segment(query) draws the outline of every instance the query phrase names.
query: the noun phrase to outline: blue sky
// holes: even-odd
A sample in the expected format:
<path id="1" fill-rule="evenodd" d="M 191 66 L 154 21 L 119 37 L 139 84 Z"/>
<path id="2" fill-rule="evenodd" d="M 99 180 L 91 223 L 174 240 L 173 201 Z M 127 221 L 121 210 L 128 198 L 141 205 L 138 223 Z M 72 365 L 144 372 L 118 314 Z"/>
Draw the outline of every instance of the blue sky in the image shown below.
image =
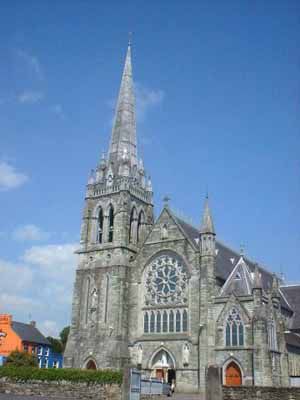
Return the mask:
<path id="1" fill-rule="evenodd" d="M 164 195 L 169 194 L 172 208 L 190 217 L 197 226 L 200 222 L 204 197 L 208 189 L 218 238 L 238 250 L 243 243 L 246 255 L 278 273 L 282 270 L 288 282 L 300 281 L 300 263 L 298 253 L 300 247 L 299 186 L 300 164 L 300 92 L 299 69 L 300 1 L 125 1 L 28 1 L 1 1 L 0 30 L 0 218 L 0 312 L 12 312 L 17 320 L 27 321 L 31 314 L 45 332 L 54 334 L 69 321 L 71 296 L 76 260 L 72 253 L 78 242 L 85 187 L 89 170 L 95 166 L 102 151 L 108 147 L 113 109 L 118 93 L 129 31 L 133 31 L 133 64 L 138 100 L 138 130 L 139 152 L 152 179 L 158 216 Z"/>

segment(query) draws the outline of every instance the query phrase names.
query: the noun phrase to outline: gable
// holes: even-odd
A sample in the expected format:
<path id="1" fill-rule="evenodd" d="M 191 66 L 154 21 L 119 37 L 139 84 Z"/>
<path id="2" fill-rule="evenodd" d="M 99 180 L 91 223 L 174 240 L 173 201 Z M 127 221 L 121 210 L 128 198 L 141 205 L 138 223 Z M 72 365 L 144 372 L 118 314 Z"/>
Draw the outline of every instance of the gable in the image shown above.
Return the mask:
<path id="1" fill-rule="evenodd" d="M 160 215 L 153 226 L 153 227 L 144 244 L 145 245 L 151 244 L 159 242 L 165 242 L 177 240 L 183 240 L 187 239 L 190 240 L 189 237 L 186 237 L 185 233 L 177 222 L 172 213 L 166 206 L 162 211 Z"/>
<path id="2" fill-rule="evenodd" d="M 219 296 L 227 296 L 233 293 L 237 296 L 250 295 L 252 294 L 253 280 L 251 274 L 247 265 L 242 256 L 232 271 L 222 288 Z"/>

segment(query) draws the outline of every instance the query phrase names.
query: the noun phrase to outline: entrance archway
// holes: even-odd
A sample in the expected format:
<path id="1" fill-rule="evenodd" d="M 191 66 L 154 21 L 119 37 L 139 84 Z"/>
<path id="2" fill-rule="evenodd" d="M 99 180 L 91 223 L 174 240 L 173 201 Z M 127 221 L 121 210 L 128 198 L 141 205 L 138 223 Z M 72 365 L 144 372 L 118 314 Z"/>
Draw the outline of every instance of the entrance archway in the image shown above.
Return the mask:
<path id="1" fill-rule="evenodd" d="M 242 384 L 242 375 L 241 370 L 237 363 L 236 363 L 233 361 L 227 365 L 225 373 L 225 385 L 228 386 L 241 386 Z"/>
<path id="2" fill-rule="evenodd" d="M 175 386 L 176 376 L 175 363 L 173 359 L 167 350 L 163 349 L 162 349 L 156 353 L 151 361 L 151 368 L 152 372 L 151 375 L 152 377 L 157 379 L 162 380 L 171 384 L 174 383 Z"/>
<path id="3" fill-rule="evenodd" d="M 97 368 L 96 364 L 93 360 L 89 360 L 86 365 L 86 369 L 91 370 L 96 370 Z"/>

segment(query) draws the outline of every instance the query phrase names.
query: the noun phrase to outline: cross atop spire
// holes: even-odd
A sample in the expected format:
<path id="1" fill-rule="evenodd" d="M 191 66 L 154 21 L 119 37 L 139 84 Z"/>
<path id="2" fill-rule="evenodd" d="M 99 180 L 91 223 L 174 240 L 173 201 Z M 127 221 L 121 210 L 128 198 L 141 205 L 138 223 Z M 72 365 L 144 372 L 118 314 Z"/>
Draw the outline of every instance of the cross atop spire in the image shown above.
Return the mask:
<path id="1" fill-rule="evenodd" d="M 125 150 L 128 155 L 130 166 L 137 165 L 137 154 L 136 131 L 135 106 L 135 100 L 132 74 L 131 51 L 131 40 L 129 37 L 129 40 L 125 62 L 121 83 L 113 125 L 109 153 L 109 161 L 117 164 L 121 160 Z"/>
<path id="2" fill-rule="evenodd" d="M 212 217 L 211 212 L 209 206 L 208 196 L 206 196 L 205 202 L 203 215 L 202 222 L 200 230 L 200 233 L 208 233 L 215 234 L 214 226 Z"/>

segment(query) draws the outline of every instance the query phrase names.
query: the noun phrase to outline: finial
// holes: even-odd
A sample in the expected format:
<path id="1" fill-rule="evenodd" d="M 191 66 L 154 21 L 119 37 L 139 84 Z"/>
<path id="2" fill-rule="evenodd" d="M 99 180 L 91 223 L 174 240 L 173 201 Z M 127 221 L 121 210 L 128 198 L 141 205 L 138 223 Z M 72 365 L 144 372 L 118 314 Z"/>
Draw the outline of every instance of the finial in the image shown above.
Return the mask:
<path id="1" fill-rule="evenodd" d="M 245 254 L 245 246 L 242 242 L 240 245 L 240 256 L 244 256 Z"/>
<path id="2" fill-rule="evenodd" d="M 171 200 L 169 196 L 165 195 L 167 196 L 164 196 L 163 201 L 164 202 L 164 206 L 168 207 L 169 205 L 169 201 Z"/>
<path id="3" fill-rule="evenodd" d="M 128 34 L 128 47 L 130 47 L 132 43 L 132 34 L 131 30 Z"/>

